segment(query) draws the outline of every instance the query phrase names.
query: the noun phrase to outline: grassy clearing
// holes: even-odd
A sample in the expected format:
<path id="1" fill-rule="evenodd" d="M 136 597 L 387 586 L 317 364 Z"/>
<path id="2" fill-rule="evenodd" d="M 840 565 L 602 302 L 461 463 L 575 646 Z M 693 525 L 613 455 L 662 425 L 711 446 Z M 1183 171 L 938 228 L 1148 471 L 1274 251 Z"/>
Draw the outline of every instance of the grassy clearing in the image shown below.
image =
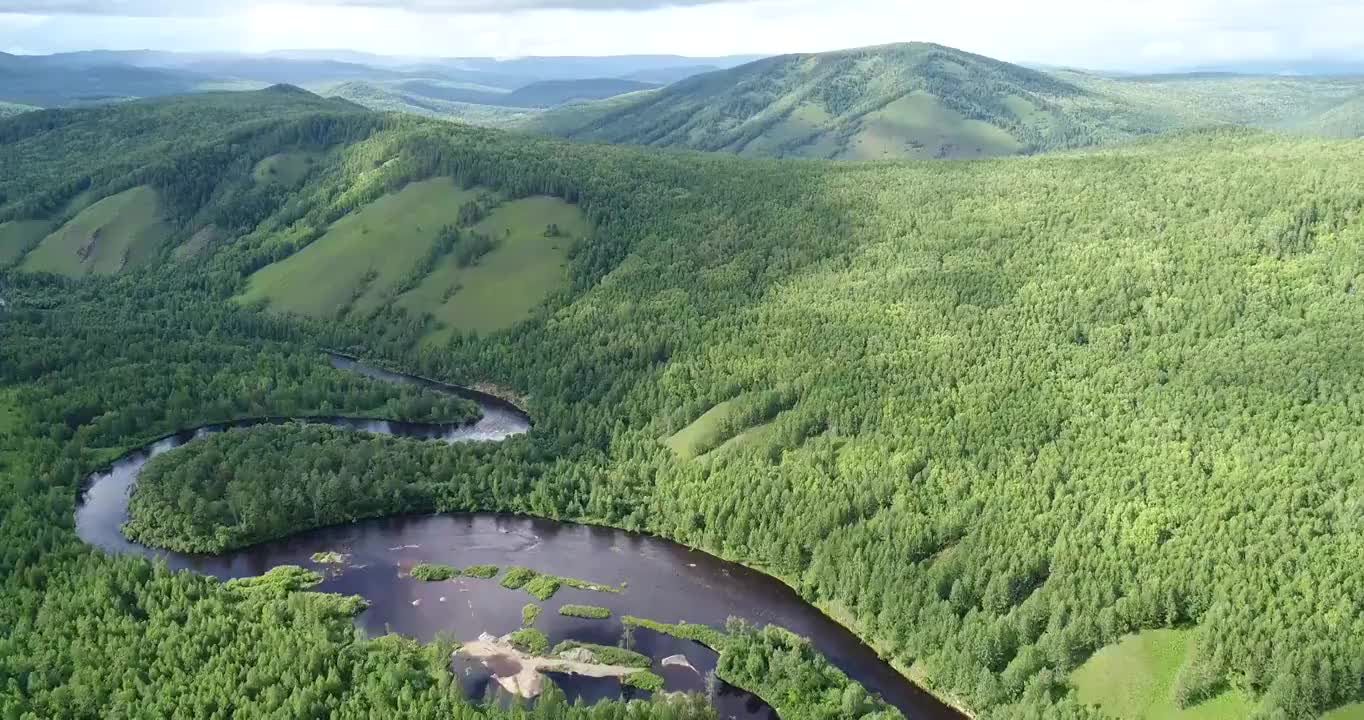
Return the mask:
<path id="1" fill-rule="evenodd" d="M 177 261 L 186 261 L 203 255 L 212 247 L 220 242 L 223 238 L 223 232 L 213 224 L 199 230 L 187 241 L 176 247 L 174 254 Z"/>
<path id="2" fill-rule="evenodd" d="M 563 616 L 576 617 L 588 619 L 607 619 L 611 617 L 611 611 L 607 608 L 599 606 L 576 604 L 565 604 L 559 608 L 558 613 Z"/>
<path id="3" fill-rule="evenodd" d="M 570 640 L 566 640 L 557 644 L 550 653 L 554 656 L 559 657 L 564 653 L 579 649 L 587 650 L 592 654 L 594 663 L 612 665 L 643 668 L 647 669 L 652 666 L 652 660 L 647 656 L 634 651 L 614 646 L 601 645 Z"/>
<path id="4" fill-rule="evenodd" d="M 968 119 L 943 105 L 939 99 L 925 93 L 912 93 L 862 118 L 859 130 L 849 142 L 839 159 L 952 158 L 969 158 L 1016 154 L 1024 147 L 1005 131 L 986 122 Z"/>
<path id="5" fill-rule="evenodd" d="M 1357 702 L 1334 709 L 1324 714 L 1321 720 L 1364 720 L 1364 702 Z"/>
<path id="6" fill-rule="evenodd" d="M 253 172 L 256 183 L 276 182 L 289 187 L 297 186 L 316 166 L 321 155 L 313 152 L 286 152 L 266 157 L 257 164 Z"/>
<path id="7" fill-rule="evenodd" d="M 1252 709 L 1251 701 L 1238 691 L 1230 690 L 1196 706 L 1182 709 L 1174 705 L 1173 692 L 1176 675 L 1188 652 L 1191 631 L 1162 629 L 1145 631 L 1128 636 L 1116 644 L 1101 649 L 1070 676 L 1081 702 L 1098 707 L 1113 717 L 1152 720 L 1229 720 L 1247 717 Z"/>
<path id="8" fill-rule="evenodd" d="M 92 274 L 113 274 L 125 269 L 135 269 L 148 263 L 170 233 L 170 227 L 162 220 L 159 197 L 151 187 L 140 186 L 101 200 L 84 209 L 67 223 L 48 236 L 25 258 L 22 268 L 29 271 L 46 271 L 74 277 Z"/>
<path id="9" fill-rule="evenodd" d="M 441 343 L 457 332 L 491 332 L 507 328 L 528 317 L 533 309 L 549 295 L 567 285 L 567 252 L 573 242 L 588 232 L 587 222 L 577 208 L 557 198 L 533 197 L 504 203 L 472 229 L 496 239 L 498 246 L 469 267 L 459 267 L 452 257 L 447 258 L 415 288 L 398 298 L 400 305 L 416 313 L 432 313 L 439 326 L 427 337 L 430 343 Z M 557 225 L 562 234 L 556 237 L 546 237 L 546 228 L 551 224 Z"/>
<path id="10" fill-rule="evenodd" d="M 524 628 L 511 633 L 508 639 L 512 645 L 523 652 L 542 657 L 549 649 L 549 640 L 547 635 L 542 631 L 532 628 Z"/>
<path id="11" fill-rule="evenodd" d="M 384 289 L 398 282 L 426 256 L 442 226 L 456 224 L 460 205 L 477 197 L 478 191 L 460 189 L 449 177 L 411 183 L 399 191 L 382 197 L 334 223 L 325 235 L 286 259 L 263 268 L 249 278 L 247 290 L 239 299 L 244 302 L 267 301 L 272 308 L 315 317 L 330 317 L 353 302 L 358 309 L 372 306 L 381 301 Z"/>
<path id="12" fill-rule="evenodd" d="M 0 223 L 0 267 L 7 266 L 17 261 L 32 247 L 49 234 L 52 228 L 51 223 L 41 220 L 28 220 Z"/>
<path id="13" fill-rule="evenodd" d="M 719 440 L 720 429 L 734 407 L 734 401 L 730 400 L 717 404 L 687 426 L 665 440 L 665 444 L 682 460 L 689 460 L 699 456 L 708 448 L 714 447 Z"/>

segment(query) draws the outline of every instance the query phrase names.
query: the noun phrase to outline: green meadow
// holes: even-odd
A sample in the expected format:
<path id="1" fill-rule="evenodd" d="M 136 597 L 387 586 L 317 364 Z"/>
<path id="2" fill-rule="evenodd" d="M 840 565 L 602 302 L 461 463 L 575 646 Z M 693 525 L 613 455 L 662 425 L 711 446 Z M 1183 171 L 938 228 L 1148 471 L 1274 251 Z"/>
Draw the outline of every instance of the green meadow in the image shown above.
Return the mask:
<path id="1" fill-rule="evenodd" d="M 29 248 L 35 243 L 46 236 L 51 231 L 51 223 L 43 220 L 26 220 L 0 223 L 0 268 L 18 261 Z"/>
<path id="2" fill-rule="evenodd" d="M 353 302 L 359 308 L 376 306 L 383 299 L 383 290 L 402 279 L 428 252 L 442 226 L 456 224 L 459 206 L 477 196 L 477 191 L 460 189 L 449 177 L 410 183 L 398 192 L 386 195 L 335 222 L 322 237 L 285 259 L 265 267 L 249 278 L 247 290 L 240 298 L 245 303 L 265 300 L 272 309 L 316 317 L 330 317 Z"/>
<path id="3" fill-rule="evenodd" d="M 574 241 L 588 233 L 587 223 L 577 208 L 557 198 L 531 197 L 504 203 L 472 230 L 494 237 L 498 244 L 493 250 L 468 267 L 460 267 L 453 257 L 446 257 L 416 288 L 399 297 L 399 304 L 414 313 L 432 313 L 438 325 L 428 338 L 431 343 L 443 342 L 456 332 L 491 332 L 509 327 L 529 316 L 532 310 L 553 292 L 567 286 L 567 251 Z M 558 226 L 561 235 L 554 237 L 545 236 L 550 223 Z"/>
<path id="4" fill-rule="evenodd" d="M 161 217 L 160 201 L 155 190 L 146 186 L 139 186 L 103 199 L 88 206 L 55 232 L 48 236 L 26 256 L 21 269 L 37 272 L 44 271 L 75 277 L 92 274 L 113 274 L 125 269 L 134 269 L 147 264 L 170 234 L 170 228 Z"/>
<path id="5" fill-rule="evenodd" d="M 1097 706 L 1108 716 L 1137 720 L 1237 720 L 1249 716 L 1253 706 L 1243 693 L 1236 690 L 1228 690 L 1200 704 L 1185 708 L 1178 707 L 1174 699 L 1175 679 L 1188 654 L 1192 630 L 1157 629 L 1136 633 L 1098 651 L 1071 674 L 1071 682 L 1081 703 Z"/>

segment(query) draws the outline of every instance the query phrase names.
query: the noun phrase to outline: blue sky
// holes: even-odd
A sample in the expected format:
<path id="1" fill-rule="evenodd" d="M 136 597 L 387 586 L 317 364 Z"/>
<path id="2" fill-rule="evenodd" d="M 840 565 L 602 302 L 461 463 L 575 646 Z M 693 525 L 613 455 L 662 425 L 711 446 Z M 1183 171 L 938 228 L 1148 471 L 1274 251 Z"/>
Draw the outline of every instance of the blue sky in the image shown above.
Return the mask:
<path id="1" fill-rule="evenodd" d="M 0 0 L 0 51 L 42 53 L 94 48 L 263 51 L 279 49 L 342 48 L 389 54 L 443 56 L 597 55 L 631 53 L 670 53 L 698 55 L 816 51 L 908 40 L 933 41 L 1012 61 L 1139 69 L 1173 67 L 1230 61 L 1329 58 L 1364 60 L 1364 0 L 975 0 L 959 2 L 905 0 L 292 0 Z"/>

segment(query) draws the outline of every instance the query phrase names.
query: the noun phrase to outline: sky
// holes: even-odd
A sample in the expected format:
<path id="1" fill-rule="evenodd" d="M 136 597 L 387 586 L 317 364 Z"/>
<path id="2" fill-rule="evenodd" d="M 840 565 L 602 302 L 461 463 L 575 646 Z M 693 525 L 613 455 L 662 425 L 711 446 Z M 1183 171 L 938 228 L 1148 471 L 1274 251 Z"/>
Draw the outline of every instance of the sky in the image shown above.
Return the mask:
<path id="1" fill-rule="evenodd" d="M 596 55 L 660 53 L 702 56 L 754 53 L 812 52 L 901 41 L 932 41 L 1010 61 L 1114 69 L 1170 68 L 1253 60 L 1364 59 L 1364 0 L 842 0 L 291 0 L 0 0 L 0 52 L 35 54 L 97 48 L 260 52 L 285 49 L 345 49 L 406 56 L 457 56 Z"/>

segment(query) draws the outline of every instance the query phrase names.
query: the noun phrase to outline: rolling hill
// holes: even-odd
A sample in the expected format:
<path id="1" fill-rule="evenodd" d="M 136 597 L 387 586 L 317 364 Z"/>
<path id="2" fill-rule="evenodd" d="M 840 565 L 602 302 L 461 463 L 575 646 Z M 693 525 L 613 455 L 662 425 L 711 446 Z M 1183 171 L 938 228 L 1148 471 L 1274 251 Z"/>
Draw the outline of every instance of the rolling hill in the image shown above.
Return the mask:
<path id="1" fill-rule="evenodd" d="M 1019 154 L 1118 143 L 1159 132 L 1225 124 L 1348 135 L 1355 125 L 1349 101 L 1364 91 L 1364 78 L 1258 76 L 1217 73 L 1141 76 L 1117 76 L 1066 69 L 1034 70 L 931 44 L 905 44 L 810 55 L 782 56 L 686 79 L 653 92 L 552 110 L 525 120 L 527 130 L 576 139 L 730 152 L 748 156 L 851 159 L 958 158 Z"/>
<path id="2" fill-rule="evenodd" d="M 546 108 L 578 101 L 603 99 L 634 92 L 656 88 L 656 84 L 613 78 L 594 78 L 588 79 L 554 80 L 534 82 L 510 91 L 496 91 L 475 89 L 462 86 L 417 80 L 393 84 L 389 88 L 406 96 L 422 100 L 431 99 L 446 102 L 524 109 Z"/>
<path id="3" fill-rule="evenodd" d="M 908 157 L 945 158 L 1005 155 L 1120 141 L 1165 128 L 1160 118 L 1118 100 L 1094 93 L 1043 73 L 937 45 L 912 43 L 812 55 L 790 55 L 762 60 L 729 70 L 696 76 L 624 103 L 572 109 L 569 122 L 551 112 L 529 126 L 576 139 L 725 151 L 746 155 L 868 159 Z"/>
<path id="4" fill-rule="evenodd" d="M 391 697 L 434 717 L 473 716 L 449 674 L 449 647 L 357 635 L 335 596 L 264 592 L 89 551 L 72 532 L 71 513 L 84 477 L 126 449 L 179 429 L 251 415 L 363 414 L 341 384 L 299 385 L 329 372 L 319 349 L 336 348 L 451 381 L 495 383 L 529 399 L 532 432 L 509 443 L 432 448 L 440 459 L 421 493 L 383 492 L 379 514 L 477 510 L 552 517 L 648 532 L 764 569 L 867 640 L 902 672 L 980 716 L 1094 718 L 1132 708 L 1146 717 L 1310 717 L 1364 697 L 1364 545 L 1358 468 L 1364 427 L 1364 274 L 1364 144 L 1222 127 L 1064 154 L 957 162 L 793 162 L 583 144 L 380 113 L 284 87 L 26 114 L 0 121 L 0 208 L 0 254 L 22 268 L 1 270 L 0 442 L 0 617 L 9 682 L 0 697 L 17 716 L 241 714 L 392 714 Z M 944 118 L 1036 103 L 1032 134 L 1099 102 L 1074 85 L 932 48 L 909 47 L 927 80 L 911 97 Z M 296 502 L 254 511 L 277 527 L 306 527 L 323 498 L 309 490 L 357 477 L 340 454 L 271 481 Z M 789 95 L 870 122 L 838 84 L 791 82 Z M 744 69 L 756 108 L 764 76 L 818 74 L 823 58 L 780 59 Z M 862 707 L 858 694 L 806 692 L 807 672 L 783 691 L 800 701 Z M 170 522 L 217 513 L 186 487 L 176 490 Z M 940 100 L 956 74 L 995 79 L 964 98 Z M 79 252 L 97 229 L 112 242 L 84 277 Z M 781 678 L 791 660 L 753 654 L 744 664 Z M 640 706 L 596 714 L 653 718 Z M 174 255 L 207 230 L 220 239 Z M 878 52 L 834 60 L 877 66 Z M 250 493 L 223 474 L 227 498 Z"/>
<path id="5" fill-rule="evenodd" d="M 180 70 L 147 68 L 116 64 L 87 67 L 72 66 L 43 57 L 7 55 L 0 59 L 0 101 L 42 107 L 70 106 L 99 103 L 143 97 L 188 93 L 196 90 L 211 78 L 199 74 Z"/>
<path id="6" fill-rule="evenodd" d="M 0 102 L 0 118 L 8 117 L 14 115 L 38 109 L 37 107 L 33 106 L 7 102 Z"/>

